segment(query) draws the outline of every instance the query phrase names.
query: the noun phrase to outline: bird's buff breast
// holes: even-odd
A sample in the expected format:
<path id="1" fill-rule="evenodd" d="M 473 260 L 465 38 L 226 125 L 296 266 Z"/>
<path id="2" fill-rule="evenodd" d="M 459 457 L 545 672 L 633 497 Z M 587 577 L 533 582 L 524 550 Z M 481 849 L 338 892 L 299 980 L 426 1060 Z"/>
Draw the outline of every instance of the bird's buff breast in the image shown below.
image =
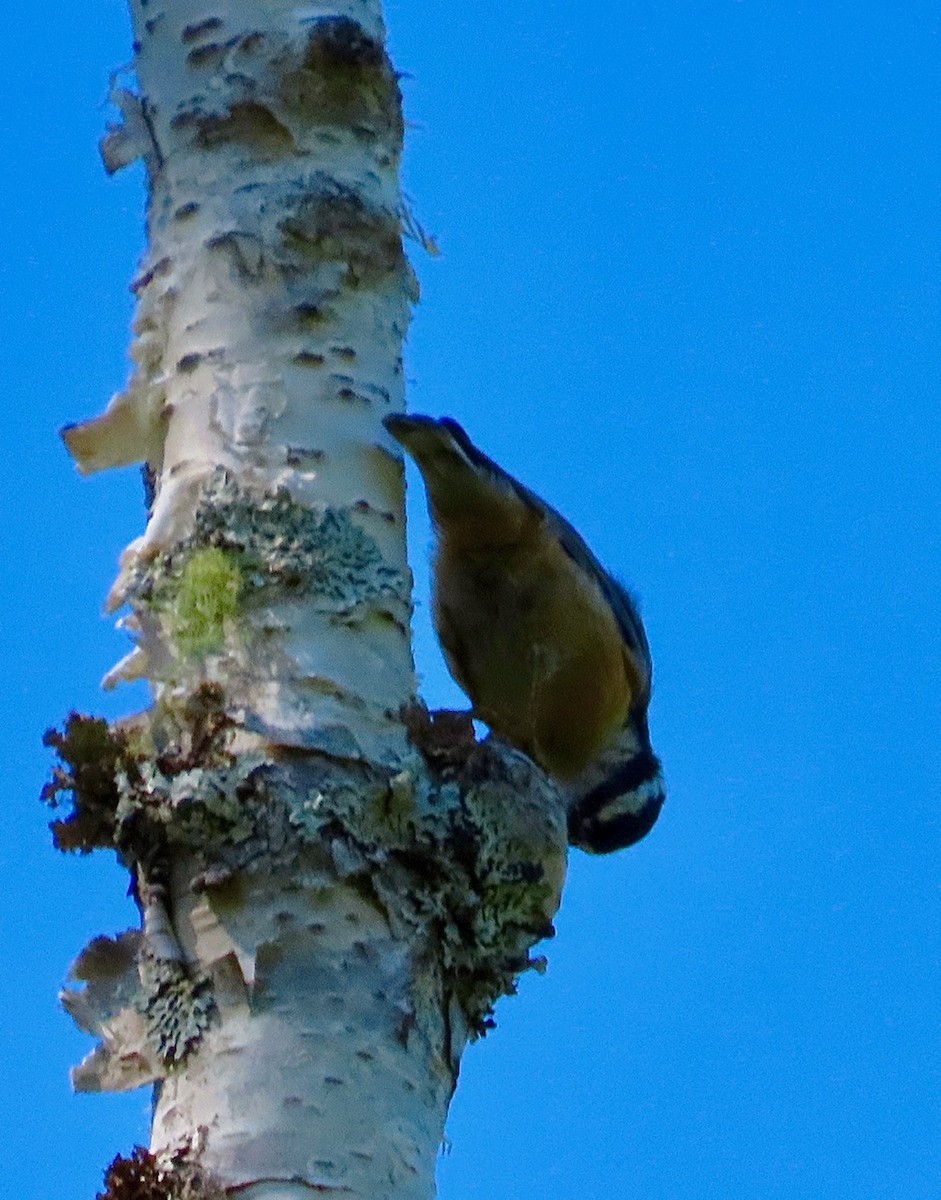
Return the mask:
<path id="1" fill-rule="evenodd" d="M 501 736 L 514 743 L 558 779 L 571 779 L 599 754 L 625 720 L 631 699 L 620 631 L 599 589 L 552 540 L 542 539 L 534 545 L 490 548 L 477 553 L 464 550 L 443 561 L 448 551 L 443 548 L 435 577 L 448 583 L 434 595 L 434 620 L 453 675 L 468 693 L 476 697 L 475 714 Z"/>

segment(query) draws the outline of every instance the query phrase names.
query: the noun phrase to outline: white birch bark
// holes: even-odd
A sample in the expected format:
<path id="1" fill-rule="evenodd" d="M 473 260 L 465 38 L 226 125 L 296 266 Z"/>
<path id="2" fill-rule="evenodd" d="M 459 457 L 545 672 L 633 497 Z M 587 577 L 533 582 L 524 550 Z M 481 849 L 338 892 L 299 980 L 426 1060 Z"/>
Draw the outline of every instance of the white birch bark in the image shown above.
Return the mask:
<path id="1" fill-rule="evenodd" d="M 417 708 L 403 724 L 403 707 L 414 699 L 401 461 L 379 420 L 404 404 L 401 351 L 416 285 L 400 245 L 404 217 L 397 176 L 403 131 L 398 83 L 384 50 L 379 1 L 132 0 L 135 87 L 114 92 L 124 118 L 102 144 L 109 170 L 143 156 L 148 174 L 148 249 L 137 282 L 131 381 L 100 417 L 64 431 L 81 471 L 149 462 L 156 493 L 145 533 L 125 551 L 108 606 L 124 607 L 135 650 L 105 677 L 106 686 L 144 675 L 154 683 L 155 707 L 116 729 L 74 724 L 59 744 L 76 807 L 57 832 L 64 847 L 114 845 L 138 877 L 144 931 L 94 940 L 72 969 L 82 987 L 63 996 L 75 1019 L 102 1040 L 73 1078 L 86 1091 L 157 1083 L 152 1147 L 167 1164 L 185 1158 L 240 1195 L 270 1200 L 319 1194 L 423 1200 L 434 1193 L 434 1162 L 465 1042 L 486 1028 L 492 1002 L 511 988 L 557 908 L 566 860 L 562 798 L 523 757 L 495 746 L 476 747 L 459 723 L 432 725 Z"/>

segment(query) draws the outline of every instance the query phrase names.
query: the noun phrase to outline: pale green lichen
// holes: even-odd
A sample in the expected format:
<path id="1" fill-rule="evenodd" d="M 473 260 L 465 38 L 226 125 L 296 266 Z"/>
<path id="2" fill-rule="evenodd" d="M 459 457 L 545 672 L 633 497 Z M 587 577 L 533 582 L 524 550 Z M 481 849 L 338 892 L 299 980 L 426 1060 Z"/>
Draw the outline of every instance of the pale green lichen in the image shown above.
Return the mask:
<path id="1" fill-rule="evenodd" d="M 211 547 L 232 556 L 240 571 L 245 604 L 275 585 L 296 594 L 313 592 L 335 612 L 348 612 L 360 606 L 402 596 L 407 586 L 402 573 L 386 565 L 374 540 L 354 523 L 347 511 L 328 507 L 316 509 L 297 503 L 285 489 L 259 494 L 243 488 L 221 468 L 207 481 L 198 506 L 193 534 L 181 548 L 184 553 L 191 547 Z M 172 558 L 165 568 L 173 570 Z"/>
<path id="2" fill-rule="evenodd" d="M 148 608 L 160 617 L 176 647 L 185 655 L 212 653 L 221 648 L 233 618 L 278 596 L 289 599 L 314 594 L 318 605 L 340 619 L 355 620 L 365 607 L 397 612 L 407 602 L 408 582 L 403 572 L 386 564 L 374 539 L 354 521 L 346 510 L 329 507 L 312 508 L 296 502 L 286 489 L 263 493 L 241 487 L 225 469 L 218 468 L 201 488 L 191 532 L 165 554 L 132 567 L 125 594 L 134 609 Z"/>
<path id="3" fill-rule="evenodd" d="M 238 615 L 242 580 L 239 564 L 234 555 L 213 545 L 195 549 L 187 559 L 180 574 L 179 583 L 171 611 L 171 628 L 176 644 L 184 654 L 193 655 L 211 653 L 222 648 L 228 624 Z"/>

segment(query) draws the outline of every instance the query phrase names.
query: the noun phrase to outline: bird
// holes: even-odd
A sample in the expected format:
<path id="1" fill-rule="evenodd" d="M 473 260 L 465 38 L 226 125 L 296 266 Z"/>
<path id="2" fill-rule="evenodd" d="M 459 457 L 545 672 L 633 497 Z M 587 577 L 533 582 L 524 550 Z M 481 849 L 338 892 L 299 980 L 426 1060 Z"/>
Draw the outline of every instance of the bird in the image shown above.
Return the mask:
<path id="1" fill-rule="evenodd" d="M 435 540 L 432 563 L 432 616 L 449 672 L 471 700 L 472 712 L 498 737 L 525 754 L 558 783 L 568 798 L 568 842 L 593 854 L 607 853 L 633 844 L 651 831 L 666 797 L 661 763 L 652 750 L 648 722 L 652 677 L 650 648 L 637 605 L 627 588 L 607 572 L 572 525 L 561 514 L 478 449 L 456 419 L 394 412 L 383 419 L 384 427 L 416 463 L 424 483 Z"/>

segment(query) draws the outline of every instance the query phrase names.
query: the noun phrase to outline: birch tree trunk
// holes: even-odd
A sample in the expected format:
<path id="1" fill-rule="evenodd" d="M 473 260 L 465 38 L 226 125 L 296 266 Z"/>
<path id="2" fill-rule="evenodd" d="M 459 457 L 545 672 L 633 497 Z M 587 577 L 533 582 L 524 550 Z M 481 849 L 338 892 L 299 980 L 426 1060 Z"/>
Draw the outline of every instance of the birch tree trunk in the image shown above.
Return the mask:
<path id="1" fill-rule="evenodd" d="M 63 760 L 46 792 L 53 804 L 68 793 L 73 808 L 52 826 L 62 849 L 116 848 L 135 878 L 143 928 L 92 942 L 76 962 L 65 1005 L 101 1042 L 73 1076 L 81 1091 L 156 1085 L 151 1148 L 171 1190 L 181 1180 L 265 1200 L 322 1194 L 416 1200 L 434 1195 L 434 1164 L 464 1045 L 490 1025 L 492 1004 L 533 961 L 529 949 L 549 931 L 565 872 L 565 816 L 560 795 L 526 759 L 493 743 L 476 745 L 469 721 L 430 717 L 416 701 L 409 642 L 410 578 L 405 558 L 402 462 L 379 420 L 404 404 L 401 348 L 417 286 L 401 246 L 405 217 L 397 178 L 403 130 L 398 80 L 386 54 L 379 0 L 281 1 L 132 0 L 135 84 L 114 91 L 124 119 L 102 142 L 108 170 L 143 157 L 148 175 L 148 248 L 137 280 L 131 381 L 100 416 L 63 432 L 81 471 L 146 462 L 153 498 L 145 533 L 125 551 L 107 605 L 122 609 L 136 647 L 105 679 L 105 686 L 143 676 L 153 682 L 154 706 L 114 726 L 73 715 L 52 741 Z"/>

